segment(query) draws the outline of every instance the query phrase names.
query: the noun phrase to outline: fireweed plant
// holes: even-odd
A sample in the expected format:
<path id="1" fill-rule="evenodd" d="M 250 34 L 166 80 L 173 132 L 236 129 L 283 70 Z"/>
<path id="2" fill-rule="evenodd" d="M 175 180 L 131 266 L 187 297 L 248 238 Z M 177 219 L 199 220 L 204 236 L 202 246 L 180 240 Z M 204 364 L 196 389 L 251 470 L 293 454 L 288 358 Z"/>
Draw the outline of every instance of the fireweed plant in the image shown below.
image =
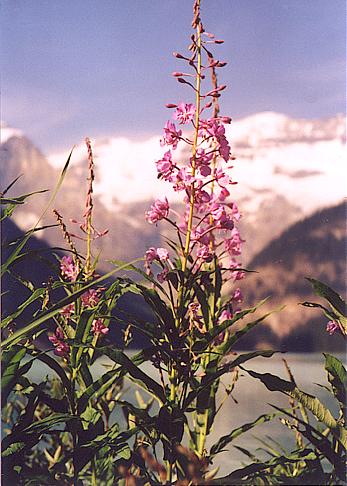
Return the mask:
<path id="1" fill-rule="evenodd" d="M 72 220 L 80 229 L 74 234 L 69 232 L 60 213 L 54 208 L 54 214 L 70 253 L 62 257 L 57 256 L 59 268 L 59 280 L 50 279 L 45 287 L 36 289 L 30 281 L 20 280 L 33 294 L 12 314 L 2 320 L 3 339 L 2 344 L 2 403 L 3 417 L 6 433 L 2 445 L 2 469 L 4 481 L 12 481 L 16 484 L 81 484 L 81 480 L 94 485 L 107 481 L 104 464 L 101 468 L 97 453 L 107 439 L 119 434 L 118 425 L 110 422 L 110 417 L 121 389 L 124 373 L 116 362 L 101 378 L 94 380 L 91 369 L 109 332 L 109 327 L 117 321 L 112 311 L 123 292 L 121 283 L 116 280 L 110 283 L 108 279 L 122 267 L 100 277 L 95 270 L 98 259 L 92 257 L 92 244 L 95 239 L 105 235 L 107 231 L 100 232 L 93 226 L 93 197 L 94 163 L 90 140 L 86 139 L 88 158 L 88 184 L 85 211 L 81 222 Z M 3 272 L 12 272 L 13 265 L 26 255 L 23 249 L 33 229 L 23 239 L 12 243 L 14 249 L 2 267 Z M 35 361 L 43 364 L 54 372 L 54 377 L 37 384 L 25 376 Z M 39 311 L 34 314 L 32 320 L 16 330 L 16 321 L 33 302 L 39 305 Z M 31 194 L 12 200 L 2 199 L 2 204 L 8 204 L 2 218 L 9 217 L 18 205 Z M 83 240 L 86 249 L 85 256 L 78 252 L 74 243 L 75 239 Z M 45 334 L 49 337 L 50 349 L 43 349 L 38 340 Z M 124 438 L 115 446 L 114 451 L 125 448 Z M 63 181 L 70 160 L 71 153 L 58 185 Z M 117 361 L 128 360 L 119 351 Z M 56 302 L 57 291 L 66 294 Z M 103 355 L 114 353 L 111 347 Z M 96 437 L 102 441 L 95 443 Z"/>
<path id="2" fill-rule="evenodd" d="M 70 253 L 59 259 L 59 279 L 37 289 L 27 282 L 33 294 L 16 312 L 3 320 L 3 399 L 9 430 L 3 442 L 3 465 L 7 480 L 25 484 L 35 481 L 52 484 L 111 484 L 137 477 L 149 484 L 169 484 L 190 479 L 192 483 L 206 479 L 215 453 L 207 450 L 206 440 L 222 403 L 217 404 L 217 394 L 222 376 L 232 370 L 233 376 L 224 396 L 231 394 L 238 377 L 237 367 L 256 356 L 271 357 L 272 351 L 253 352 L 230 358 L 233 344 L 265 317 L 234 330 L 231 326 L 258 308 L 239 310 L 242 294 L 237 287 L 226 301 L 222 301 L 222 287 L 227 281 L 235 283 L 244 276 L 244 271 L 234 258 L 241 254 L 242 240 L 236 226 L 240 216 L 236 204 L 227 200 L 233 183 L 227 172 L 230 168 L 231 150 L 225 135 L 225 126 L 232 120 L 219 114 L 218 98 L 225 87 L 217 83 L 217 70 L 227 64 L 214 58 L 210 48 L 223 42 L 204 30 L 200 15 L 200 0 L 194 3 L 193 35 L 187 56 L 176 53 L 175 57 L 187 63 L 187 73 L 173 73 L 178 81 L 193 89 L 193 101 L 167 105 L 173 110 L 174 120 L 166 123 L 161 143 L 165 151 L 161 160 L 157 161 L 158 177 L 169 183 L 183 196 L 185 209 L 180 219 L 173 217 L 167 198 L 155 201 L 145 218 L 152 225 L 164 220 L 175 229 L 177 240 L 167 240 L 167 248 L 149 248 L 145 256 L 145 272 L 131 264 L 118 262 L 114 271 L 100 277 L 96 273 L 97 258 L 92 257 L 92 240 L 105 234 L 95 229 L 93 219 L 93 197 L 94 166 L 91 143 L 86 139 L 88 158 L 88 188 L 83 221 L 72 220 L 80 231 L 69 232 L 60 213 L 53 211 Z M 123 321 L 145 334 L 150 342 L 150 346 L 130 358 L 108 341 L 109 328 L 118 321 L 113 312 L 120 296 L 127 292 L 141 294 L 154 313 L 151 322 L 139 322 L 132 316 L 124 315 Z M 38 385 L 24 376 L 35 361 L 42 362 L 53 371 L 59 382 L 46 380 Z M 125 376 L 149 393 L 148 402 L 137 393 L 138 406 L 122 397 L 121 389 Z M 15 328 L 15 321 L 32 302 L 41 302 L 39 312 L 19 330 Z M 92 374 L 91 367 L 100 356 L 108 357 L 114 365 L 97 379 Z M 109 284 L 108 278 L 118 271 L 137 270 L 146 279 L 144 283 L 137 283 L 124 276 Z M 175 162 L 173 154 L 179 144 L 188 146 L 191 153 L 188 164 Z M 128 427 L 123 431 L 110 415 L 116 407 L 123 409 Z M 151 378 L 140 367 L 147 360 L 158 370 L 158 380 Z M 9 270 L 27 240 L 23 240 L 3 268 Z M 48 333 L 49 349 L 37 347 L 37 338 Z M 76 239 L 84 240 L 86 249 L 84 257 L 78 252 L 74 243 Z M 64 290 L 65 297 L 55 302 L 55 290 Z M 18 403 L 5 402 L 13 393 L 20 398 Z M 58 185 L 60 186 L 70 160 L 71 154 Z M 161 272 L 154 272 L 154 264 Z"/>
<path id="3" fill-rule="evenodd" d="M 173 117 L 166 123 L 161 141 L 164 156 L 156 162 L 158 177 L 183 196 L 183 214 L 174 211 L 166 197 L 155 201 L 145 215 L 149 224 L 169 224 L 175 237 L 166 238 L 166 247 L 148 249 L 144 257 L 130 263 L 114 261 L 115 269 L 100 277 L 96 272 L 98 258 L 93 255 L 93 240 L 106 234 L 95 229 L 93 218 L 94 163 L 91 142 L 86 138 L 88 161 L 88 185 L 83 221 L 71 220 L 78 229 L 71 234 L 58 210 L 53 212 L 69 253 L 58 257 L 58 278 L 49 280 L 45 286 L 37 288 L 29 280 L 19 279 L 32 294 L 13 313 L 2 320 L 2 402 L 4 433 L 2 444 L 3 484 L 44 485 L 105 485 L 276 484 L 342 484 L 346 445 L 345 396 L 346 370 L 336 358 L 326 354 L 326 367 L 332 392 L 341 409 L 337 418 L 319 400 L 300 390 L 291 374 L 289 381 L 248 369 L 247 362 L 258 356 L 271 357 L 274 351 L 257 351 L 235 355 L 233 346 L 267 316 L 245 321 L 261 304 L 241 309 L 242 295 L 236 283 L 247 273 L 239 261 L 243 241 L 237 228 L 240 212 L 230 199 L 234 182 L 230 176 L 232 155 L 225 128 L 232 120 L 220 114 L 219 100 L 225 85 L 218 84 L 217 73 L 226 63 L 216 59 L 211 49 L 223 42 L 204 30 L 200 15 L 200 0 L 193 3 L 193 32 L 187 55 L 173 53 L 187 67 L 173 74 L 177 81 L 191 90 L 192 98 L 167 105 Z M 226 399 L 231 396 L 242 372 L 262 382 L 269 390 L 284 393 L 290 400 L 290 409 L 277 409 L 229 432 L 212 444 L 209 436 L 217 415 Z M 258 425 L 278 418 L 295 433 L 297 448 L 292 452 L 274 451 L 272 443 L 269 448 L 271 459 L 263 460 L 242 449 L 253 463 L 215 480 L 218 471 L 213 462 L 240 435 Z M 326 285 L 311 279 L 317 294 L 326 299 L 330 307 L 308 302 L 303 305 L 322 308 L 329 321 L 326 331 L 346 335 L 345 307 L 340 297 Z M 152 317 L 141 319 L 116 308 L 119 298 L 126 293 L 140 294 L 152 311 Z M 146 337 L 147 346 L 134 354 L 127 354 L 110 340 L 112 326 L 121 334 L 120 324 L 125 325 L 124 346 L 133 331 Z M 40 218 L 36 226 L 21 239 L 11 243 L 9 256 L 2 266 L 2 274 L 8 272 L 26 256 L 24 247 L 32 234 L 39 229 Z M 1 194 L 2 219 L 9 217 L 31 194 L 13 198 L 4 196 L 12 185 Z M 27 374 L 35 362 L 47 366 L 53 375 L 38 383 Z M 17 329 L 16 323 L 33 304 L 40 305 L 29 320 Z M 71 158 L 71 153 L 48 205 L 52 203 L 64 177 Z M 177 146 L 188 149 L 189 159 L 177 160 Z M 94 366 L 99 357 L 107 369 L 97 374 Z M 76 239 L 84 241 L 85 252 L 77 251 Z M 142 282 L 130 278 L 128 271 L 140 273 Z M 132 397 L 124 392 L 130 380 Z M 149 366 L 152 372 L 148 375 L 142 365 Z M 144 269 L 135 263 L 144 261 Z"/>
<path id="4" fill-rule="evenodd" d="M 157 318 L 157 322 L 146 330 L 154 346 L 152 360 L 160 375 L 161 395 L 156 397 L 160 405 L 158 420 L 168 482 L 188 476 L 177 449 L 186 436 L 189 447 L 205 467 L 212 458 L 206 448 L 206 440 L 221 405 L 217 405 L 216 398 L 221 376 L 233 370 L 235 382 L 238 365 L 256 356 L 270 357 L 274 352 L 268 351 L 250 353 L 229 359 L 234 344 L 264 317 L 235 330 L 231 326 L 257 308 L 241 310 L 242 294 L 236 283 L 246 275 L 236 258 L 240 256 L 243 241 L 237 228 L 240 214 L 236 204 L 229 199 L 233 182 L 229 174 L 233 158 L 224 126 L 231 122 L 230 117 L 220 115 L 218 100 L 226 86 L 218 84 L 216 71 L 227 64 L 214 57 L 211 48 L 223 42 L 204 30 L 200 14 L 200 0 L 193 5 L 194 16 L 192 26 L 194 30 L 188 54 L 173 53 L 175 57 L 186 65 L 185 71 L 172 73 L 178 82 L 190 88 L 193 95 L 191 100 L 167 104 L 168 109 L 173 110 L 172 119 L 166 122 L 160 143 L 164 150 L 162 158 L 156 162 L 158 178 L 171 185 L 175 191 L 181 193 L 184 204 L 182 215 L 172 210 L 167 197 L 155 201 L 144 216 L 149 224 L 167 223 L 175 230 L 176 240 L 166 238 L 168 248 L 149 248 L 145 255 L 145 271 L 152 288 L 136 285 Z M 176 160 L 175 151 L 179 145 L 187 148 L 190 153 L 188 162 Z M 233 283 L 235 288 L 226 300 L 222 299 L 223 285 Z M 226 393 L 231 393 L 234 382 Z"/>

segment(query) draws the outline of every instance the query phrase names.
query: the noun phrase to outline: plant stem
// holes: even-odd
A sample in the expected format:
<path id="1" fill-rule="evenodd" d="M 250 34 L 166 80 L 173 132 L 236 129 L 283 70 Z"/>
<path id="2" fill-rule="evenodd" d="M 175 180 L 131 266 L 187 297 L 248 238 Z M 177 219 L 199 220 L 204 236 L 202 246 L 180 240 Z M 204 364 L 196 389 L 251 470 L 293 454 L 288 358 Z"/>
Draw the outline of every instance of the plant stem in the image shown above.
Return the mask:
<path id="1" fill-rule="evenodd" d="M 200 18 L 198 21 L 196 28 L 197 40 L 196 44 L 197 50 L 196 87 L 196 101 L 195 124 L 194 138 L 192 150 L 192 177 L 195 177 L 196 167 L 196 155 L 197 151 L 200 113 L 200 101 L 201 79 L 201 30 L 202 28 Z M 185 245 L 183 255 L 182 269 L 183 273 L 186 271 L 190 248 L 191 234 L 192 229 L 194 208 L 195 192 L 195 186 L 193 181 L 191 188 L 191 192 L 189 202 L 189 212 Z M 177 303 L 178 315 L 181 304 L 184 284 L 180 283 L 178 294 Z M 200 4 L 200 0 L 197 0 L 197 7 L 199 10 Z M 179 318 L 176 321 L 176 326 L 179 327 Z"/>
<path id="2" fill-rule="evenodd" d="M 199 19 L 196 30 L 197 34 L 197 63 L 196 86 L 196 101 L 195 124 L 194 140 L 192 150 L 192 177 L 195 177 L 196 167 L 196 158 L 198 139 L 200 112 L 200 101 L 201 79 L 201 23 Z M 195 186 L 193 182 L 191 190 L 189 205 L 189 212 L 187 230 L 184 252 L 184 257 L 182 265 L 182 271 L 185 272 L 189 253 L 194 209 L 195 190 Z M 200 1 L 197 2 L 199 8 Z"/>
<path id="3" fill-rule="evenodd" d="M 87 241 L 86 256 L 85 271 L 86 281 L 90 277 L 91 269 L 91 253 L 92 231 L 93 230 L 92 223 L 93 201 L 92 195 L 93 195 L 94 169 L 94 164 L 92 148 L 89 138 L 86 138 L 85 140 L 88 152 L 88 188 L 86 201 L 85 224 L 85 230 L 87 234 Z"/>
<path id="4" fill-rule="evenodd" d="M 95 458 L 93 457 L 91 461 L 91 467 L 92 471 L 91 480 L 91 485 L 93 486 L 97 486 L 97 480 L 96 471 Z"/>

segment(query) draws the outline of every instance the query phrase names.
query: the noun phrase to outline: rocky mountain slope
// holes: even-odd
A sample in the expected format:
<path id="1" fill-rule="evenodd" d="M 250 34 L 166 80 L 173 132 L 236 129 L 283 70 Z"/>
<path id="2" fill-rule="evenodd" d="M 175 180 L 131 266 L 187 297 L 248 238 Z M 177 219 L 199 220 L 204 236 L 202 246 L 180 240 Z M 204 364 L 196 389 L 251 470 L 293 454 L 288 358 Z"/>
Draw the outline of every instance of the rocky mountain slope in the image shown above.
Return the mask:
<path id="1" fill-rule="evenodd" d="M 45 207 L 60 175 L 60 171 L 52 167 L 38 149 L 26 138 L 14 136 L 1 145 L 1 160 L 0 173 L 1 187 L 4 188 L 20 174 L 23 174 L 11 190 L 11 194 L 21 194 L 43 189 L 49 189 L 47 193 L 34 195 L 20 208 L 14 213 L 14 221 L 24 232 L 34 225 Z M 94 206 L 94 218 L 95 226 L 100 230 L 109 229 L 108 235 L 95 241 L 94 248 L 95 256 L 101 250 L 104 259 L 124 259 L 129 260 L 137 258 L 143 255 L 149 245 L 159 245 L 160 236 L 144 220 L 144 212 L 147 205 L 141 204 L 135 208 L 131 206 L 111 211 L 102 204 L 99 197 L 95 195 Z M 85 167 L 78 165 L 70 168 L 67 173 L 62 186 L 52 207 L 56 208 L 62 215 L 70 231 L 83 236 L 79 229 L 78 224 L 71 224 L 70 219 L 82 221 L 87 187 Z M 63 246 L 62 236 L 58 228 L 50 228 L 38 233 L 38 236 L 45 239 L 51 246 Z M 46 224 L 52 224 L 56 222 L 50 210 L 42 222 Z M 104 270 L 111 267 L 103 261 L 100 266 Z M 77 240 L 77 247 L 82 248 L 84 242 Z"/>
<path id="2" fill-rule="evenodd" d="M 95 241 L 95 252 L 102 250 L 104 260 L 117 259 L 134 259 L 142 256 L 149 246 L 160 246 L 161 234 L 167 234 L 168 228 L 162 225 L 157 229 L 145 222 L 144 213 L 152 203 L 151 199 L 143 200 L 131 199 L 127 202 L 114 201 L 110 206 L 98 191 L 98 180 L 103 177 L 96 149 L 96 187 L 94 220 L 99 230 L 109 229 L 108 235 Z M 20 194 L 43 189 L 53 190 L 66 159 L 61 159 L 60 170 L 48 162 L 46 157 L 26 138 L 17 134 L 0 145 L 1 160 L 0 171 L 1 188 L 3 188 L 18 176 L 23 174 L 12 190 L 13 194 Z M 247 263 L 253 255 L 259 251 L 273 238 L 293 222 L 298 220 L 303 214 L 300 207 L 283 196 L 271 192 L 258 199 L 259 205 L 255 208 L 247 209 L 249 196 L 241 198 L 240 207 L 244 217 L 241 224 L 242 235 L 247 242 L 242 260 Z M 74 161 L 74 154 L 71 166 L 68 171 L 61 189 L 53 205 L 63 215 L 65 223 L 73 233 L 78 232 L 78 225 L 70 224 L 70 219 L 81 221 L 84 210 L 86 186 L 86 160 Z M 19 227 L 25 231 L 34 225 L 49 200 L 50 193 L 35 195 L 15 213 L 14 220 Z M 61 235 L 57 229 L 49 229 L 39 233 L 51 246 L 62 246 Z M 44 219 L 44 224 L 54 224 L 55 221 L 50 211 Z M 123 190 L 127 191 L 132 181 L 128 181 Z M 102 267 L 105 271 L 110 266 L 103 262 Z M 174 202 L 172 206 L 179 204 Z M 261 230 L 266 227 L 266 231 Z"/>
<path id="3" fill-rule="evenodd" d="M 238 121 L 229 128 L 234 151 L 238 157 L 233 170 L 234 178 L 240 183 L 233 187 L 233 196 L 243 214 L 240 227 L 245 242 L 242 260 L 243 266 L 260 271 L 242 282 L 249 305 L 272 293 L 271 307 L 284 302 L 288 305 L 285 311 L 270 318 L 270 326 L 263 326 L 253 340 L 243 344 L 248 347 L 268 342 L 299 349 L 302 342 L 311 349 L 335 343 L 335 337 L 327 339 L 321 322 L 321 334 L 313 336 L 311 327 L 307 327 L 309 321 L 316 318 L 313 310 L 299 307 L 296 302 L 312 299 L 311 289 L 303 277 L 310 276 L 323 280 L 343 293 L 345 269 L 343 242 L 343 206 L 322 210 L 342 200 L 345 188 L 344 139 L 344 118 L 339 116 L 325 120 L 293 120 L 280 114 L 263 113 Z M 105 271 L 112 265 L 105 260 L 120 259 L 128 261 L 142 256 L 149 246 L 162 246 L 162 234 L 168 234 L 165 226 L 154 227 L 145 222 L 144 213 L 151 203 L 153 197 L 165 194 L 166 185 L 156 179 L 154 160 L 160 157 L 161 150 L 157 138 L 136 142 L 115 137 L 93 143 L 96 165 L 95 225 L 99 230 L 109 229 L 108 235 L 95 241 L 94 248 L 95 256 L 101 249 L 103 259 L 100 263 L 100 270 Z M 54 188 L 68 154 L 62 153 L 47 158 L 26 138 L 17 130 L 4 129 L 2 133 L 0 176 L 1 190 L 16 177 L 23 174 L 11 191 L 16 195 L 37 190 Z M 53 206 L 61 213 L 70 231 L 79 233 L 78 225 L 70 223 L 70 219 L 82 220 L 86 188 L 86 149 L 82 144 L 74 150 L 72 162 L 61 189 Z M 50 193 L 33 195 L 29 201 L 15 212 L 14 222 L 23 232 L 33 226 L 47 203 Z M 64 243 L 58 228 L 50 228 L 36 234 L 52 247 L 63 247 Z M 52 213 L 48 212 L 43 224 L 55 224 Z M 85 244 L 77 240 L 80 249 Z"/>
<path id="4" fill-rule="evenodd" d="M 346 299 L 346 205 L 342 204 L 316 212 L 311 216 L 293 225 L 270 243 L 249 262 L 248 268 L 259 272 L 250 274 L 240 283 L 246 299 L 246 304 L 250 305 L 266 297 L 270 297 L 269 301 L 262 307 L 262 311 L 266 312 L 279 306 L 286 305 L 283 310 L 270 316 L 267 320 L 268 324 L 253 336 L 262 347 L 268 342 L 293 351 L 302 349 L 309 350 L 338 348 L 344 350 L 344 341 L 338 336 L 329 336 L 325 331 L 327 319 L 316 309 L 304 307 L 298 304 L 305 301 L 319 301 L 320 299 L 313 295 L 311 286 L 305 277 L 312 277 L 326 283 Z"/>

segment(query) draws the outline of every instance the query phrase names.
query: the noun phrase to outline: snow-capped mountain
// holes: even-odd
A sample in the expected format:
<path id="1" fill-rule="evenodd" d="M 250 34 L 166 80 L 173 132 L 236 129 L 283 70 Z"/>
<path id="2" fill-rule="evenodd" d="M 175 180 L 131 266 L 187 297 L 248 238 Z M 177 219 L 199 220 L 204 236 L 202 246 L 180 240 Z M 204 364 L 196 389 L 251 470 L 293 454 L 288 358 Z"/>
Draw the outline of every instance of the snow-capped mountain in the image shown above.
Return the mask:
<path id="1" fill-rule="evenodd" d="M 298 325 L 297 302 L 309 298 L 310 287 L 302 287 L 305 275 L 320 278 L 338 289 L 344 287 L 345 259 L 343 235 L 343 207 L 315 212 L 323 208 L 339 205 L 344 197 L 346 185 L 345 148 L 345 118 L 340 116 L 322 120 L 295 120 L 283 115 L 272 113 L 260 113 L 241 120 L 235 120 L 227 130 L 236 159 L 233 163 L 232 178 L 240 183 L 232 188 L 234 198 L 244 215 L 240 227 L 242 237 L 246 240 L 242 256 L 242 266 L 258 270 L 259 274 L 252 274 L 246 279 L 244 292 L 250 304 L 273 291 L 273 302 L 290 303 L 289 311 L 294 313 L 271 318 L 269 327 L 265 327 L 254 345 L 258 345 L 259 341 L 280 343 L 280 339 L 287 339 L 282 323 L 287 322 L 290 335 L 301 336 L 305 342 L 307 318 L 301 312 Z M 166 232 L 164 223 L 157 228 L 144 220 L 144 213 L 155 197 L 168 193 L 169 185 L 157 180 L 154 162 L 160 158 L 163 152 L 158 136 L 144 141 L 113 137 L 93 141 L 93 148 L 96 165 L 96 190 L 94 221 L 99 230 L 109 229 L 109 235 L 95 241 L 95 255 L 100 248 L 104 260 L 123 259 L 128 261 L 142 256 L 148 247 L 164 245 L 161 235 Z M 42 189 L 53 189 L 68 155 L 68 151 L 46 157 L 18 130 L 3 126 L 2 133 L 0 176 L 0 191 L 19 175 L 24 174 L 11 190 L 11 194 L 22 194 Z M 84 209 L 87 170 L 85 145 L 81 143 L 74 150 L 72 163 L 54 205 L 61 213 L 71 232 L 75 232 L 79 228 L 69 222 L 70 218 L 81 219 Z M 50 192 L 33 196 L 14 212 L 13 220 L 24 232 L 33 226 L 47 203 Z M 57 228 L 50 228 L 36 234 L 51 246 L 60 248 L 63 244 L 61 234 Z M 42 224 L 56 223 L 49 211 Z M 187 158 L 187 153 L 177 151 L 176 157 Z M 171 202 L 177 202 L 177 194 L 171 192 Z M 108 266 L 100 261 L 100 270 L 106 270 Z M 77 240 L 77 246 L 84 244 Z"/>
<path id="2" fill-rule="evenodd" d="M 345 190 L 344 178 L 347 174 L 344 160 L 345 146 L 346 118 L 340 115 L 332 118 L 318 120 L 292 119 L 283 114 L 264 112 L 234 121 L 227 128 L 228 137 L 231 142 L 233 152 L 237 158 L 232 171 L 233 179 L 239 183 L 235 190 L 235 198 L 242 201 L 242 208 L 248 212 L 254 210 L 263 200 L 275 195 L 283 196 L 300 208 L 306 216 L 319 208 L 339 202 L 344 196 Z M 99 173 L 97 189 L 107 207 L 117 202 L 124 203 L 147 200 L 171 191 L 168 185 L 157 180 L 154 161 L 161 157 L 165 150 L 159 146 L 159 135 L 143 141 L 115 137 L 94 141 L 94 151 L 96 155 Z M 56 167 L 62 165 L 69 151 L 61 153 L 49 154 L 48 159 Z M 85 159 L 85 148 L 82 142 L 74 151 L 73 159 L 76 164 Z M 175 154 L 177 159 L 185 157 L 179 147 Z M 180 196 L 171 192 L 171 201 Z"/>
<path id="3" fill-rule="evenodd" d="M 345 117 L 338 115 L 331 118 L 315 120 L 294 119 L 282 114 L 267 112 L 256 114 L 240 120 L 234 120 L 227 130 L 233 153 L 237 158 L 233 163 L 232 178 L 239 183 L 232 187 L 232 196 L 244 215 L 243 234 L 247 241 L 244 257 L 244 263 L 291 224 L 319 209 L 340 203 L 345 195 L 347 170 L 345 163 Z M 110 215 L 117 214 L 117 219 L 127 225 L 144 232 L 143 211 L 155 197 L 168 195 L 170 202 L 178 202 L 181 195 L 174 192 L 167 183 L 158 180 L 154 161 L 159 159 L 165 150 L 159 145 L 159 135 L 145 140 L 134 140 L 118 136 L 94 140 L 93 145 L 97 176 L 95 190 Z M 46 184 L 58 179 L 58 170 L 64 166 L 70 147 L 65 151 L 48 155 L 49 165 L 44 169 L 43 157 L 35 164 L 35 151 L 27 148 L 28 142 L 19 143 L 26 139 L 17 131 L 6 127 L 2 131 L 3 141 L 18 140 L 11 147 L 19 152 L 22 166 L 18 167 L 18 157 L 10 157 L 5 173 L 15 176 L 23 172 L 27 181 L 27 189 L 40 189 L 38 182 Z M 71 172 L 64 183 L 66 192 L 75 193 L 81 191 L 81 182 L 85 177 L 86 146 L 82 142 L 74 148 Z M 182 160 L 188 157 L 179 145 L 174 157 Z M 16 216 L 18 224 L 23 227 L 19 211 Z M 28 179 L 35 174 L 34 187 Z M 31 154 L 30 159 L 25 155 L 25 151 Z M 30 173 L 26 170 L 29 163 L 31 169 Z M 22 220 L 29 221 L 27 214 Z"/>

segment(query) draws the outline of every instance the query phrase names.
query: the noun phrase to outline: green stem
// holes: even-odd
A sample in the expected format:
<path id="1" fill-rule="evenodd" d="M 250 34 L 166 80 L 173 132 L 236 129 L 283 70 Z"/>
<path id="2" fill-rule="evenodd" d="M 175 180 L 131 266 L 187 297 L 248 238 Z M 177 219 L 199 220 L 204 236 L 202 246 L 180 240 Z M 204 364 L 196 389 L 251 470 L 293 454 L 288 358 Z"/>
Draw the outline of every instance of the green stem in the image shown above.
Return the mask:
<path id="1" fill-rule="evenodd" d="M 93 456 L 93 459 L 91 461 L 91 467 L 92 471 L 91 480 L 91 485 L 93 486 L 97 486 L 96 466 L 95 462 L 95 458 Z"/>
<path id="2" fill-rule="evenodd" d="M 197 52 L 196 85 L 196 101 L 195 124 L 194 138 L 192 150 L 192 160 L 191 164 L 192 168 L 192 177 L 195 177 L 196 167 L 196 159 L 198 140 L 200 113 L 201 71 L 201 64 L 202 60 L 201 53 L 201 28 L 202 30 L 201 22 L 199 21 L 196 28 L 197 34 Z M 186 237 L 183 255 L 182 272 L 185 273 L 187 266 L 188 258 L 190 249 L 191 233 L 192 229 L 194 208 L 195 190 L 194 182 L 191 187 L 191 191 L 189 203 L 189 212 Z M 181 283 L 179 287 L 177 301 L 177 313 L 179 316 L 179 311 L 181 306 L 184 287 L 184 283 Z M 179 327 L 179 319 L 177 316 L 176 323 L 176 327 Z M 198 0 L 198 7 L 200 4 L 200 0 Z"/>
<path id="3" fill-rule="evenodd" d="M 195 125 L 194 139 L 193 143 L 192 152 L 192 177 L 196 176 L 195 175 L 196 169 L 196 157 L 198 141 L 199 124 L 200 116 L 200 108 L 201 72 L 201 23 L 199 20 L 197 27 L 197 62 L 196 95 L 196 102 Z M 186 238 L 184 252 L 184 257 L 182 266 L 182 270 L 184 273 L 186 269 L 189 252 L 193 219 L 194 206 L 195 192 L 195 186 L 193 182 L 190 197 L 190 204 Z"/>

